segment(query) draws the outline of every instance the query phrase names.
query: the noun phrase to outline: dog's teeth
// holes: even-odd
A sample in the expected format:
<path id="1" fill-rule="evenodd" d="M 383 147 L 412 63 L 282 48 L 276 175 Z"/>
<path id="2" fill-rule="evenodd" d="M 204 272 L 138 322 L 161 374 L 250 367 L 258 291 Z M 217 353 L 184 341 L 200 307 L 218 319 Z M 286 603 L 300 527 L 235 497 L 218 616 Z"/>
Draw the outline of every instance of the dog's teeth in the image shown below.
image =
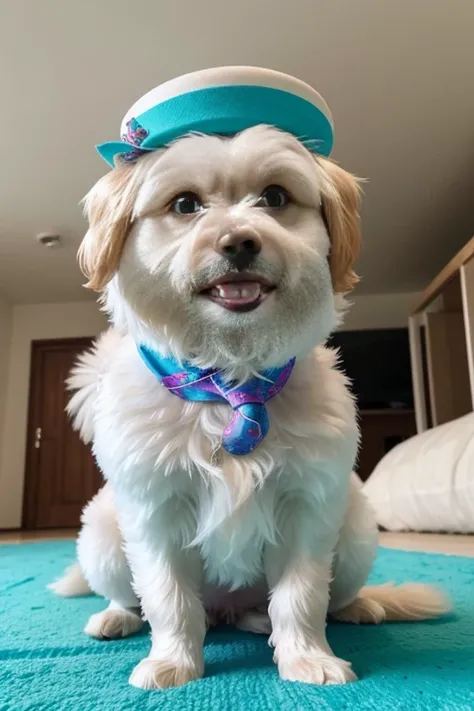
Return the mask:
<path id="1" fill-rule="evenodd" d="M 261 285 L 257 282 L 243 282 L 241 283 L 228 283 L 220 285 L 216 285 L 213 290 L 215 295 L 227 300 L 246 301 L 252 301 L 258 299 L 261 293 Z"/>
<path id="2" fill-rule="evenodd" d="M 254 298 L 258 298 L 260 291 L 260 287 L 257 283 L 257 285 L 253 285 L 249 287 L 245 286 L 240 289 L 240 298 L 245 299 Z"/>

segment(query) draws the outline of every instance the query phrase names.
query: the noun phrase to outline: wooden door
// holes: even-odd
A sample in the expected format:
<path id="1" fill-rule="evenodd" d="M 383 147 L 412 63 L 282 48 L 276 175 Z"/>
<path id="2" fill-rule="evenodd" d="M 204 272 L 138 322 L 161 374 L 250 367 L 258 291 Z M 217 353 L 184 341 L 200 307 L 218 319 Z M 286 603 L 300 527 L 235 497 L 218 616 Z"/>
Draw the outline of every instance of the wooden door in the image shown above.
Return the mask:
<path id="1" fill-rule="evenodd" d="M 65 410 L 69 397 L 65 387 L 65 380 L 78 355 L 91 344 L 92 338 L 33 342 L 32 348 L 29 414 L 26 465 L 23 527 L 29 529 L 78 527 L 83 506 L 100 488 L 102 479 L 89 448 L 83 444 L 77 433 L 73 431 Z"/>

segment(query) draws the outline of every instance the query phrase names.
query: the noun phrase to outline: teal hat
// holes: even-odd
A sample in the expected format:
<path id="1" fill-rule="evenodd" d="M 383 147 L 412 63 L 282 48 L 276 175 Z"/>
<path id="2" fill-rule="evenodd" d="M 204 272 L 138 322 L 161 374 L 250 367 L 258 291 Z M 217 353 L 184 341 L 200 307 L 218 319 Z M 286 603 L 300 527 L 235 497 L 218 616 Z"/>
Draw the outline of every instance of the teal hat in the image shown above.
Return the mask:
<path id="1" fill-rule="evenodd" d="M 164 83 L 146 94 L 133 105 L 124 118 L 121 127 L 121 141 L 108 142 L 97 146 L 97 150 L 110 166 L 114 167 L 118 161 L 132 161 L 147 152 L 162 148 L 174 140 L 190 133 L 232 135 L 258 124 L 270 125 L 294 135 L 311 151 L 326 156 L 330 154 L 333 144 L 333 125 L 330 110 L 322 97 L 309 85 L 291 76 L 267 69 L 250 67 L 224 67 L 200 71 L 185 75 Z"/>

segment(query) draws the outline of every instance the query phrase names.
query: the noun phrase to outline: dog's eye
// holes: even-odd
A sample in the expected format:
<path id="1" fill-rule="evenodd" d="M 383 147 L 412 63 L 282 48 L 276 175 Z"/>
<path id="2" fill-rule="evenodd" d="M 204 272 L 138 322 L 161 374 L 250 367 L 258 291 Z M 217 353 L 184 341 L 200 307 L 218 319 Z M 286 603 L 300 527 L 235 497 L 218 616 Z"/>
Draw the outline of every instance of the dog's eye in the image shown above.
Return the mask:
<path id="1" fill-rule="evenodd" d="M 281 209 L 287 206 L 290 201 L 290 195 L 283 187 L 276 185 L 269 185 L 262 193 L 256 204 L 257 207 L 261 207 L 275 209 Z"/>
<path id="2" fill-rule="evenodd" d="M 204 208 L 198 196 L 192 192 L 186 192 L 176 196 L 171 202 L 170 207 L 172 211 L 180 215 L 191 215 L 199 212 Z"/>

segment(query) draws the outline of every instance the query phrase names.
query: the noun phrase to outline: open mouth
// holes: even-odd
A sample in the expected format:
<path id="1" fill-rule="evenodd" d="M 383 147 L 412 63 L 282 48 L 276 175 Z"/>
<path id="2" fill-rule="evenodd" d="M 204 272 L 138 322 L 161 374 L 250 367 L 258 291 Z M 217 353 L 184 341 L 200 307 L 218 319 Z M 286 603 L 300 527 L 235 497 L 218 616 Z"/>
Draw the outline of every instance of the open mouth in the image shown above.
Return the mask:
<path id="1" fill-rule="evenodd" d="M 201 290 L 200 295 L 210 300 L 228 310 L 241 313 L 252 311 L 262 304 L 265 300 L 276 288 L 261 277 L 254 275 L 250 275 L 236 274 L 223 277 Z"/>

